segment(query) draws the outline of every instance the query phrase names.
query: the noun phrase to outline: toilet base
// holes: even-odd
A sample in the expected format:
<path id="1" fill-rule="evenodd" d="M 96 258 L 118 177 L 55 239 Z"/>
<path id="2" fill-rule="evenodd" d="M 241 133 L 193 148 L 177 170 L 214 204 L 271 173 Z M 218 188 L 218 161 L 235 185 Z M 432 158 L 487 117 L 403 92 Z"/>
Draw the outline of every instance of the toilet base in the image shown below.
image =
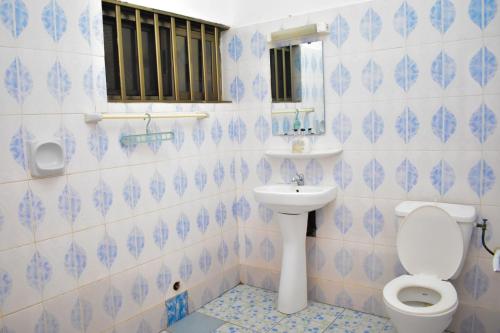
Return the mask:
<path id="1" fill-rule="evenodd" d="M 451 323 L 453 316 L 456 311 L 456 307 L 449 311 L 438 315 L 430 316 L 420 316 L 399 312 L 391 306 L 385 303 L 386 310 L 390 320 L 396 329 L 398 333 L 443 333 Z"/>

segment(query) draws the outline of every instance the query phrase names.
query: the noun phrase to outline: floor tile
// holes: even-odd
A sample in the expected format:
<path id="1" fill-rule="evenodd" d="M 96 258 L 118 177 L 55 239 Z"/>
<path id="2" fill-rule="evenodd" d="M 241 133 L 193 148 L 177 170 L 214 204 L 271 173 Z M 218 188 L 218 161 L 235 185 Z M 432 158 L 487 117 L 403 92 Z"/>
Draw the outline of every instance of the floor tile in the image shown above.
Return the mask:
<path id="1" fill-rule="evenodd" d="M 256 333 L 252 331 L 245 328 L 240 327 L 236 325 L 227 323 L 220 327 L 214 332 L 217 333 Z"/>
<path id="2" fill-rule="evenodd" d="M 225 324 L 224 321 L 201 313 L 196 312 L 191 314 L 169 327 L 168 330 L 171 333 L 211 333 L 221 326 Z"/>

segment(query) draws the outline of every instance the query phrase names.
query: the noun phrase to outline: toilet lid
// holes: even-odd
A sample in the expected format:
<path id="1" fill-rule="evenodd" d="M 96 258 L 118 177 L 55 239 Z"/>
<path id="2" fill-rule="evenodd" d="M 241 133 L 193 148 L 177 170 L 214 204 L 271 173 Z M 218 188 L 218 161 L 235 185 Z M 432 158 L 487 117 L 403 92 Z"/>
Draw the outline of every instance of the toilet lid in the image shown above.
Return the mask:
<path id="1" fill-rule="evenodd" d="M 397 241 L 397 248 L 399 259 L 406 270 L 413 275 L 420 274 L 432 275 L 442 280 L 447 280 L 453 276 L 460 266 L 463 255 L 464 244 L 463 242 L 462 233 L 458 224 L 452 217 L 441 208 L 433 206 L 423 206 L 416 209 L 407 216 L 403 221 L 398 232 Z"/>

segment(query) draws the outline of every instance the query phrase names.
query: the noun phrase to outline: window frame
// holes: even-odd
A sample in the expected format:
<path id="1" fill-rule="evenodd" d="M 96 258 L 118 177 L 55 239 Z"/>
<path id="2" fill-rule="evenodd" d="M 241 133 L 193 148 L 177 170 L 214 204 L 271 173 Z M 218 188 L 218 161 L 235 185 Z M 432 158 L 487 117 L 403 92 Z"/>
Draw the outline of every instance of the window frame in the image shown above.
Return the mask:
<path id="1" fill-rule="evenodd" d="M 180 103 L 184 102 L 195 103 L 212 103 L 223 102 L 221 93 L 222 85 L 221 79 L 220 32 L 229 29 L 227 26 L 172 13 L 114 0 L 102 0 L 103 14 L 103 23 L 110 25 L 110 20 L 113 19 L 116 38 L 116 43 L 110 43 L 118 57 L 118 71 L 115 67 L 110 70 L 118 72 L 118 82 L 114 82 L 118 87 L 119 94 L 111 94 L 107 91 L 109 102 L 147 102 Z M 135 25 L 137 52 L 136 56 L 137 60 L 136 65 L 138 72 L 138 96 L 127 95 L 123 42 L 122 24 L 124 21 L 131 22 Z M 156 62 L 156 87 L 158 91 L 158 95 L 152 95 L 146 91 L 145 85 L 146 76 L 143 59 L 144 52 L 142 42 L 142 26 L 145 24 L 153 26 L 155 49 L 149 56 Z M 182 69 L 178 68 L 177 49 L 177 36 L 186 37 L 187 61 L 187 75 L 189 79 L 186 91 L 179 91 L 179 77 Z M 171 81 L 171 96 L 165 96 L 163 86 L 163 60 L 160 27 L 168 29 L 169 36 L 165 42 L 168 47 L 170 55 L 170 68 L 167 73 L 166 81 Z M 201 51 L 201 62 L 198 67 L 201 72 L 201 81 L 199 85 L 199 91 L 193 93 L 193 61 L 200 62 L 199 58 L 195 59 L 192 49 L 195 42 L 201 44 L 201 50 L 198 46 L 198 56 Z M 212 91 L 207 93 L 207 87 L 210 79 Z M 211 77 L 208 77 L 207 66 L 211 66 Z M 207 43 L 210 43 L 210 54 L 206 53 Z M 149 80 L 153 79 L 148 75 Z M 197 28 L 193 29 L 194 24 Z"/>

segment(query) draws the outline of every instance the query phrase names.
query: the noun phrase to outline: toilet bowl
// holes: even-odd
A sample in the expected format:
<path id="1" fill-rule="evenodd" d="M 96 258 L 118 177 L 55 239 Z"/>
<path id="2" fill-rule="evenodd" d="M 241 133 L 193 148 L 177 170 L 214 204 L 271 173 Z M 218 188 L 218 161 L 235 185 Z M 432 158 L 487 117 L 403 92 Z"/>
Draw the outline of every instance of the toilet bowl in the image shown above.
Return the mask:
<path id="1" fill-rule="evenodd" d="M 458 306 L 458 300 L 457 293 L 453 285 L 446 280 L 459 276 L 466 255 L 475 218 L 475 207 L 457 205 L 419 202 L 404 202 L 395 208 L 400 221 L 397 239 L 397 248 L 398 256 L 403 266 L 411 275 L 402 275 L 388 282 L 383 289 L 383 298 L 387 313 L 399 333 L 442 333 L 450 324 Z"/>

